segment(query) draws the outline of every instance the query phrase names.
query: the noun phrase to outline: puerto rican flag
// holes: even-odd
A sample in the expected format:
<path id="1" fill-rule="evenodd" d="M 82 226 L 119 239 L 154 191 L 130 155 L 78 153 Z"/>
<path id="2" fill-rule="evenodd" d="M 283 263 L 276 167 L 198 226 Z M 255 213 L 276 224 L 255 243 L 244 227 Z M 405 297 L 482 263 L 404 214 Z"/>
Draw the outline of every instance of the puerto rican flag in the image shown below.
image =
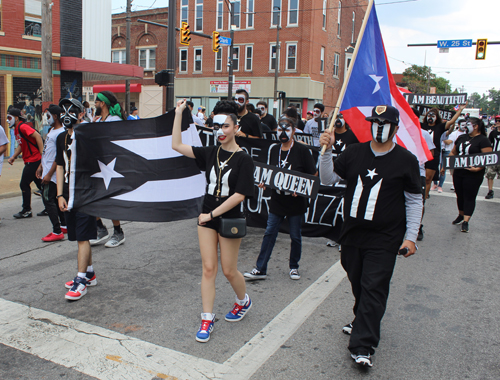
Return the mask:
<path id="1" fill-rule="evenodd" d="M 397 142 L 415 155 L 421 163 L 425 162 L 433 158 L 422 135 L 419 120 L 415 115 L 396 85 L 388 63 L 374 4 L 371 8 L 365 30 L 359 46 L 358 54 L 353 63 L 352 71 L 340 109 L 345 119 L 361 143 L 371 140 L 370 123 L 364 118 L 370 116 L 374 106 L 386 104 L 391 105 L 398 109 L 400 116 L 399 129 L 397 135 Z"/>

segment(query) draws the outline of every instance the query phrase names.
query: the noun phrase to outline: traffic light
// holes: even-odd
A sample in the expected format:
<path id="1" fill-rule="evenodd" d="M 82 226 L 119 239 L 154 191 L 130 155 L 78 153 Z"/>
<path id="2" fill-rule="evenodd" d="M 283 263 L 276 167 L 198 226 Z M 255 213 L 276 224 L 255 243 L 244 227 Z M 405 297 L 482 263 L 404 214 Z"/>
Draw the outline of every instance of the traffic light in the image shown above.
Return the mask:
<path id="1" fill-rule="evenodd" d="M 220 47 L 220 33 L 216 31 L 213 31 L 213 52 L 218 52 Z"/>
<path id="2" fill-rule="evenodd" d="M 484 60 L 486 55 L 487 41 L 487 39 L 478 39 L 476 43 L 476 55 L 475 59 L 478 60 Z"/>
<path id="3" fill-rule="evenodd" d="M 191 39 L 190 35 L 191 33 L 189 29 L 189 26 L 187 22 L 182 22 L 181 33 L 180 40 L 180 44 L 189 46 L 189 44 Z"/>

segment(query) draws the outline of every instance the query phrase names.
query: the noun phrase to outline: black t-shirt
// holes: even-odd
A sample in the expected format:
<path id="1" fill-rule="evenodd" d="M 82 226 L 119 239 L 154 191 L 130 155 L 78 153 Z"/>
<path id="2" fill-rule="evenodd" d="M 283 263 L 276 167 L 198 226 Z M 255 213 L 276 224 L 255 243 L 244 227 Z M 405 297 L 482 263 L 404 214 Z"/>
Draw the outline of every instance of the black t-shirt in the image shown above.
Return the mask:
<path id="1" fill-rule="evenodd" d="M 226 151 L 221 148 L 219 152 L 219 163 L 224 165 L 220 177 L 220 190 L 219 187 L 219 167 L 217 163 L 217 158 L 218 146 L 210 146 L 206 147 L 192 147 L 196 159 L 196 163 L 200 170 L 205 171 L 207 184 L 203 207 L 205 213 L 212 211 L 222 203 L 229 197 L 235 193 L 243 194 L 248 197 L 253 196 L 254 192 L 254 164 L 252 158 L 244 151 L 239 151 L 235 153 Z M 224 217 L 241 217 L 240 206 L 238 205 L 221 216 Z"/>
<path id="2" fill-rule="evenodd" d="M 240 127 L 242 132 L 249 135 L 262 138 L 261 122 L 258 116 L 253 113 L 249 112 L 242 117 L 238 117 L 238 123 Z"/>
<path id="3" fill-rule="evenodd" d="M 432 138 L 435 146 L 434 153 L 433 155 L 435 159 L 440 157 L 441 147 L 441 138 L 443 134 L 446 130 L 446 122 L 442 122 L 442 123 L 431 126 L 425 123 L 421 124 L 422 128 L 428 131 Z"/>
<path id="4" fill-rule="evenodd" d="M 272 132 L 272 131 L 267 124 L 261 122 L 261 126 L 262 132 L 266 133 L 271 132 Z"/>
<path id="5" fill-rule="evenodd" d="M 281 157 L 279 158 L 281 144 L 273 146 L 269 155 L 269 165 L 273 165 L 280 166 L 287 169 L 314 175 L 316 172 L 316 168 L 314 160 L 309 148 L 303 144 L 294 141 L 292 148 L 287 151 L 281 151 Z M 292 193 L 273 190 L 271 197 L 270 208 L 271 213 L 282 216 L 292 216 L 304 214 L 307 210 L 308 202 L 307 198 L 298 196 L 294 197 Z"/>
<path id="6" fill-rule="evenodd" d="M 261 122 L 265 124 L 273 131 L 277 128 L 277 122 L 273 115 L 270 115 L 268 112 L 265 116 L 261 118 Z"/>
<path id="7" fill-rule="evenodd" d="M 455 146 L 458 156 L 463 155 L 476 154 L 481 153 L 481 148 L 491 147 L 490 140 L 485 136 L 481 134 L 475 136 L 471 138 L 469 134 L 463 134 L 456 139 Z M 483 169 L 477 172 L 472 172 L 466 169 L 454 169 L 454 175 L 465 177 L 479 177 L 483 176 L 485 172 L 485 167 Z"/>
<path id="8" fill-rule="evenodd" d="M 489 136 L 489 140 L 492 146 L 493 151 L 500 151 L 500 133 L 496 127 L 494 130 L 490 132 Z"/>
<path id="9" fill-rule="evenodd" d="M 62 132 L 57 136 L 56 145 L 56 149 L 57 149 L 55 161 L 57 166 L 62 166 L 64 170 L 63 197 L 67 200 L 69 199 L 69 178 L 71 158 L 71 150 L 68 149 L 72 142 L 72 139 L 67 130 Z"/>
<path id="10" fill-rule="evenodd" d="M 205 126 L 211 128 L 213 128 L 213 119 L 210 117 L 209 116 L 205 122 Z"/>
<path id="11" fill-rule="evenodd" d="M 335 130 L 335 142 L 332 148 L 332 154 L 334 161 L 346 148 L 346 147 L 352 144 L 359 143 L 359 141 L 353 132 L 349 128 L 343 133 L 337 133 Z"/>
<path id="12" fill-rule="evenodd" d="M 302 132 L 304 129 L 305 125 L 302 119 L 300 117 L 297 121 L 297 128 L 301 130 Z"/>
<path id="13" fill-rule="evenodd" d="M 404 191 L 415 194 L 421 194 L 421 183 L 418 162 L 415 156 L 404 148 L 396 144 L 388 154 L 376 157 L 371 149 L 370 142 L 349 145 L 344 152 L 335 160 L 334 169 L 339 176 L 347 181 L 347 187 L 344 199 L 344 220 L 341 231 L 340 241 L 342 245 L 349 245 L 361 248 L 378 248 L 397 252 L 406 232 L 406 208 Z"/>

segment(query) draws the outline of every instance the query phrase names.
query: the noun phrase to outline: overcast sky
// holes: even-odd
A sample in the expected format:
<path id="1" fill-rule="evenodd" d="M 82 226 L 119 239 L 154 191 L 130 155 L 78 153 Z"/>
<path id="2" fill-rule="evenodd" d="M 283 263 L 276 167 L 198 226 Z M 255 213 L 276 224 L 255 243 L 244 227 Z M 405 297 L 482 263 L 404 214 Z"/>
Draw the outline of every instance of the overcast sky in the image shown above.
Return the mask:
<path id="1" fill-rule="evenodd" d="M 425 60 L 435 74 L 450 80 L 452 89 L 463 87 L 466 93 L 477 92 L 481 94 L 494 87 L 498 90 L 500 86 L 500 45 L 491 45 L 487 47 L 486 61 L 475 61 L 475 46 L 468 48 L 450 48 L 448 53 L 439 53 L 438 47 L 407 47 L 407 44 L 428 43 L 435 43 L 439 40 L 464 39 L 471 39 L 475 42 L 479 38 L 486 38 L 490 41 L 500 41 L 500 23 L 498 19 L 499 0 L 378 0 L 375 4 L 392 73 L 401 73 L 411 64 L 423 65 Z M 142 10 L 168 6 L 168 0 L 133 0 L 133 10 Z M 113 13 L 125 12 L 126 0 L 112 0 Z"/>

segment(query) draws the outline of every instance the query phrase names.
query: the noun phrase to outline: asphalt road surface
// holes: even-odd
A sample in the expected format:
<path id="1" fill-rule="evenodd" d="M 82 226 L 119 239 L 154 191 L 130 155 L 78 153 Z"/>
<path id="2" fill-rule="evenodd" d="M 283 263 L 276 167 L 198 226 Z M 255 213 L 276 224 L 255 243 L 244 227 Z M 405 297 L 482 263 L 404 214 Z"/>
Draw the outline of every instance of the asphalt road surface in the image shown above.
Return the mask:
<path id="1" fill-rule="evenodd" d="M 442 195 L 431 191 L 424 221 L 425 236 L 416 255 L 408 259 L 398 257 L 386 314 L 382 322 L 382 337 L 371 369 L 358 368 L 350 358 L 347 348 L 348 337 L 341 332 L 342 326 L 351 321 L 353 300 L 345 274 L 340 265 L 338 248 L 326 247 L 324 238 L 304 238 L 299 282 L 288 278 L 289 236 L 280 234 L 270 262 L 267 281 L 248 283 L 248 292 L 254 304 L 244 320 L 230 324 L 223 319 L 234 303 L 234 293 L 220 271 L 214 311 L 218 318 L 210 342 L 201 345 L 194 338 L 200 322 L 201 302 L 200 292 L 201 266 L 195 220 L 166 223 L 122 222 L 127 242 L 117 248 L 95 247 L 93 251 L 98 283 L 78 302 L 66 302 L 64 283 L 76 275 L 76 242 L 43 243 L 40 239 L 52 230 L 47 216 L 15 221 L 11 216 L 20 209 L 20 198 L 0 199 L 0 379 L 269 379 L 499 379 L 500 330 L 497 325 L 500 308 L 499 251 L 497 242 L 500 205 L 499 199 L 484 200 L 487 188 L 481 189 L 468 235 L 450 223 L 457 215 L 455 199 L 448 182 Z M 264 230 L 251 228 L 241 247 L 239 265 L 241 271 L 252 270 Z M 32 200 L 35 213 L 42 209 L 41 200 L 37 198 Z M 111 221 L 104 222 L 112 232 Z"/>

